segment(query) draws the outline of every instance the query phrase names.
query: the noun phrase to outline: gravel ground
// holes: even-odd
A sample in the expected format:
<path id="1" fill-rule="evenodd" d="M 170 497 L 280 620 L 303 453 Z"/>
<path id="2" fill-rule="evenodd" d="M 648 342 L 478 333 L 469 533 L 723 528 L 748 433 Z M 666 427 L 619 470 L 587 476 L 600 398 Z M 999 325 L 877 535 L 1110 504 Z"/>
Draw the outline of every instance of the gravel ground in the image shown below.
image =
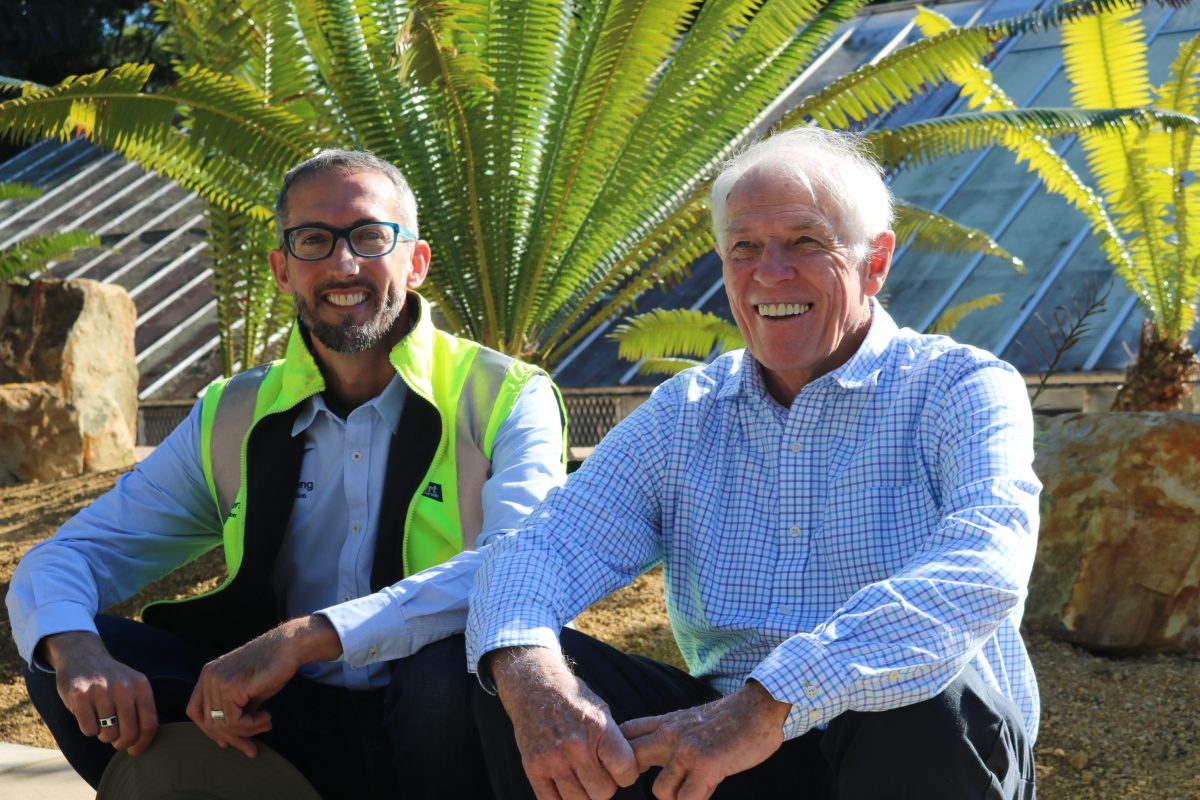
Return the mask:
<path id="1" fill-rule="evenodd" d="M 1026 636 L 1041 688 L 1043 707 L 1041 734 L 1035 751 L 1041 800 L 1144 798 L 1151 800 L 1200 800 L 1200 654 L 1112 658 L 1095 655 L 1035 633 Z M 0 592 L 6 593 L 13 568 L 28 548 L 51 534 L 60 523 L 114 482 L 117 472 L 70 480 L 0 489 Z M 678 652 L 666 623 L 660 571 L 655 570 L 579 617 L 578 628 L 623 648 L 680 664 Z M 53 746 L 53 742 L 30 706 L 21 681 L 19 657 L 7 631 L 7 610 L 0 612 L 0 710 L 0 741 L 38 746 Z M 214 553 L 161 581 L 114 611 L 130 615 L 146 598 L 181 596 L 214 584 L 220 567 Z"/>

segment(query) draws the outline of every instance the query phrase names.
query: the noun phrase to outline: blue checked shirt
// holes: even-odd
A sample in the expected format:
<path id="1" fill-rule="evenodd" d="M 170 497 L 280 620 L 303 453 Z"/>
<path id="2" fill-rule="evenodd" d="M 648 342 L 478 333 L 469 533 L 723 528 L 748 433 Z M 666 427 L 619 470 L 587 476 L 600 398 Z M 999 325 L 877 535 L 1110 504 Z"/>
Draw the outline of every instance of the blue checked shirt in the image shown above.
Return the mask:
<path id="1" fill-rule="evenodd" d="M 1017 704 L 1031 739 L 1036 738 L 1040 708 L 1036 683 L 1019 631 L 1036 539 L 1039 483 L 1032 469 L 1032 417 L 1023 381 L 1012 367 L 983 351 L 897 327 L 879 305 L 873 304 L 873 325 L 858 352 L 845 365 L 805 386 L 787 410 L 769 398 L 755 360 L 742 350 L 670 379 L 609 435 L 565 486 L 552 491 L 521 531 L 494 544 L 472 590 L 467 636 L 471 670 L 488 650 L 523 644 L 558 648 L 557 633 L 567 620 L 661 561 L 664 565 L 668 615 L 690 672 L 728 694 L 753 677 L 778 700 L 792 704 L 784 735 L 793 738 L 849 710 L 874 711 L 920 702 L 941 692 L 968 663 Z"/>

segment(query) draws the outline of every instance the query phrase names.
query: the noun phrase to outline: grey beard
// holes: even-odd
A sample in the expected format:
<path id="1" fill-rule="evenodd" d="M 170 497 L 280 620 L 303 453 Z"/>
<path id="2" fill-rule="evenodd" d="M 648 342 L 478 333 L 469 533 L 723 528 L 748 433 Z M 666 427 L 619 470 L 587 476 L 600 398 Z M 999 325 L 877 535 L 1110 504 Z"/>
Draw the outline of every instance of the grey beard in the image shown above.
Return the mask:
<path id="1" fill-rule="evenodd" d="M 390 296 L 384 300 L 371 319 L 361 324 L 353 324 L 347 315 L 340 324 L 328 323 L 317 318 L 311 306 L 300 296 L 294 294 L 293 298 L 300 324 L 314 337 L 331 351 L 348 354 L 365 352 L 383 340 L 397 322 L 402 305 L 397 298 Z"/>

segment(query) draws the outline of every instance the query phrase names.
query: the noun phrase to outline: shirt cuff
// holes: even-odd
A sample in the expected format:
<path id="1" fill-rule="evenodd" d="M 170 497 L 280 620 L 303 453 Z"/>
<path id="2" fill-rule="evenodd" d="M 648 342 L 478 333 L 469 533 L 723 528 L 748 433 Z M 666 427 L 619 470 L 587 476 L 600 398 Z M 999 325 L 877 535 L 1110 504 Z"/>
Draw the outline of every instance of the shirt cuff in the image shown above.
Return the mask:
<path id="1" fill-rule="evenodd" d="M 342 646 L 342 654 L 337 660 L 356 670 L 373 663 L 399 658 L 412 652 L 411 634 L 405 622 L 403 606 L 382 592 L 377 592 L 314 612 L 326 618 L 334 628 Z"/>
<path id="2" fill-rule="evenodd" d="M 40 607 L 34 612 L 25 628 L 18 634 L 14 633 L 20 653 L 31 667 L 51 671 L 48 666 L 35 660 L 34 654 L 37 646 L 44 637 L 67 632 L 85 632 L 99 635 L 95 623 L 95 613 L 90 607 L 69 601 L 56 601 Z"/>
<path id="3" fill-rule="evenodd" d="M 810 634 L 798 634 L 785 641 L 769 654 L 748 676 L 761 684 L 775 700 L 793 704 L 784 725 L 784 739 L 795 738 L 812 729 L 824 726 L 847 708 L 848 687 L 838 680 L 838 668 L 828 651 L 816 637 Z"/>
<path id="4" fill-rule="evenodd" d="M 515 630 L 511 629 L 485 641 L 472 640 L 468 642 L 467 667 L 469 672 L 476 674 L 483 689 L 491 694 L 497 694 L 492 676 L 488 671 L 479 669 L 479 663 L 488 652 L 514 647 L 543 647 L 561 655 L 561 649 L 556 628 L 545 626 Z"/>

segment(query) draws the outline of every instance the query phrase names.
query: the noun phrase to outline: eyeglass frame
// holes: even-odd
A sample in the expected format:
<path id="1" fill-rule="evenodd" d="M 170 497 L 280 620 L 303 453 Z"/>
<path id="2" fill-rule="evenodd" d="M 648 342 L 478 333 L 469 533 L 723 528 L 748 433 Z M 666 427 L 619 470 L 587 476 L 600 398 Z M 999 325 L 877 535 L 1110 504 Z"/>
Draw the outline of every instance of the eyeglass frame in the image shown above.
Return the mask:
<path id="1" fill-rule="evenodd" d="M 369 220 L 348 227 L 338 228 L 318 223 L 312 223 L 287 228 L 282 231 L 282 246 L 287 253 L 298 260 L 308 262 L 320 261 L 330 257 L 336 249 L 338 241 L 344 239 L 351 253 L 360 258 L 380 258 L 391 254 L 399 242 L 417 242 L 420 238 L 414 233 L 394 222 Z M 357 251 L 350 237 L 351 233 L 361 227 L 381 225 L 391 228 L 394 236 L 391 247 L 385 252 L 376 254 L 364 254 Z M 329 251 L 326 255 L 316 258 L 305 258 L 295 253 L 291 239 L 291 234 L 297 231 L 312 228 L 322 230 L 333 235 Z"/>

